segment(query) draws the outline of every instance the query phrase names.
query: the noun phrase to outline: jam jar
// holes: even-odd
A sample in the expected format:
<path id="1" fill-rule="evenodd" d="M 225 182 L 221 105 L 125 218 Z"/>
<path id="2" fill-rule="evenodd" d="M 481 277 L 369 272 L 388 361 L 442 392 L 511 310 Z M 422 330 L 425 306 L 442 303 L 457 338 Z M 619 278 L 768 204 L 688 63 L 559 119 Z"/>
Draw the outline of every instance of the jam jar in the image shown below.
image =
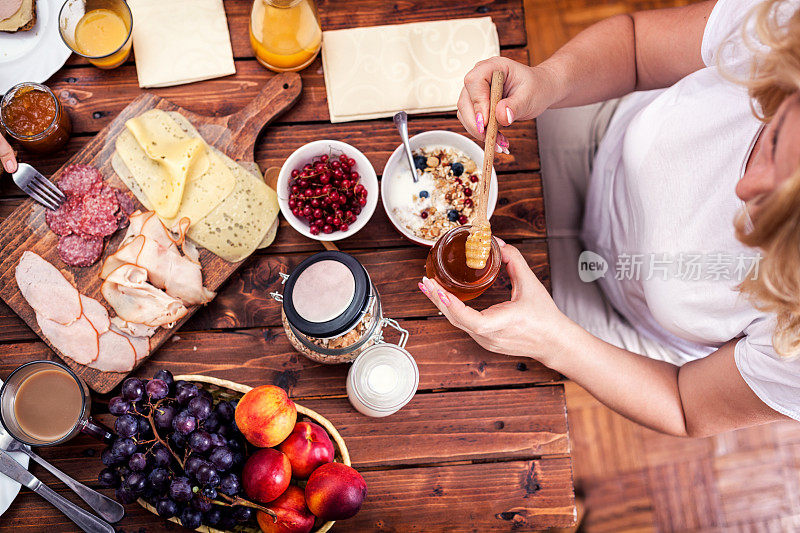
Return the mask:
<path id="1" fill-rule="evenodd" d="M 493 236 L 490 255 L 484 268 L 479 270 L 469 268 L 466 264 L 465 244 L 472 225 L 465 225 L 451 229 L 439 238 L 429 252 L 426 262 L 426 276 L 437 281 L 445 289 L 463 301 L 471 300 L 479 296 L 492 285 L 499 273 L 501 264 L 501 255 L 499 245 Z"/>
<path id="2" fill-rule="evenodd" d="M 322 363 L 332 364 L 350 362 L 371 346 L 383 342 L 383 328 L 389 326 L 400 332 L 404 340 L 409 335 L 396 321 L 383 317 L 380 296 L 364 267 L 353 256 L 337 251 L 324 251 L 316 254 L 306 259 L 297 266 L 290 275 L 282 274 L 284 286 L 283 293 L 274 292 L 270 295 L 277 301 L 282 302 L 282 321 L 287 337 L 296 350 L 310 359 Z"/>
<path id="3" fill-rule="evenodd" d="M 71 132 L 71 123 L 68 113 L 56 96 L 49 88 L 41 84 L 26 81 L 11 88 L 0 101 L 0 122 L 7 133 L 26 149 L 34 152 L 45 153 L 53 152 L 63 147 L 69 139 Z"/>

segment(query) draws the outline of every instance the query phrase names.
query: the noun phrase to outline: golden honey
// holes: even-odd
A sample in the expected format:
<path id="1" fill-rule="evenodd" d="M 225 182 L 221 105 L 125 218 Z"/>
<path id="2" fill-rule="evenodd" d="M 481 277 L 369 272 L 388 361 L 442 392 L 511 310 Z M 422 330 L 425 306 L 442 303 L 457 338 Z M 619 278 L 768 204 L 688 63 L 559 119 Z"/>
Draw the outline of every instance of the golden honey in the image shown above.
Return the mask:
<path id="1" fill-rule="evenodd" d="M 471 300 L 479 296 L 492 285 L 499 273 L 501 261 L 499 245 L 496 240 L 492 238 L 490 253 L 485 266 L 480 269 L 469 268 L 466 263 L 466 242 L 471 226 L 458 226 L 440 237 L 429 252 L 426 263 L 426 276 L 437 281 L 445 289 L 463 301 Z"/>

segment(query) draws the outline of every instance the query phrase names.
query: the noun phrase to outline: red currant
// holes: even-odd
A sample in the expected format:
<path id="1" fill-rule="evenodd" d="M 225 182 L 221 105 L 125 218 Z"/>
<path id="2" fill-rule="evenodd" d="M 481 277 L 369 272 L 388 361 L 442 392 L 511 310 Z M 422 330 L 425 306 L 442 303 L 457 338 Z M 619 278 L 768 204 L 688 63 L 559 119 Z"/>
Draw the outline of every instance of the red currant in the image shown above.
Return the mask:
<path id="1" fill-rule="evenodd" d="M 316 225 L 311 225 L 309 229 L 309 232 L 313 235 L 318 235 L 320 232 L 320 230 L 318 226 Z"/>
<path id="2" fill-rule="evenodd" d="M 367 201 L 365 197 L 364 199 L 363 196 L 359 201 L 359 203 L 362 207 L 366 205 Z"/>
<path id="3" fill-rule="evenodd" d="M 464 202 L 464 206 L 467 207 L 471 207 L 473 204 L 473 202 L 471 198 L 465 198 Z"/>
<path id="4" fill-rule="evenodd" d="M 297 178 L 299 174 L 299 170 L 296 169 L 291 171 L 291 177 L 293 178 Z"/>
<path id="5" fill-rule="evenodd" d="M 351 167 L 355 166 L 356 162 L 355 161 L 353 158 L 348 158 L 347 161 L 348 165 Z"/>
<path id="6" fill-rule="evenodd" d="M 480 180 L 479 179 L 476 175 L 472 175 L 471 177 L 470 175 L 470 180 L 472 183 L 476 183 Z"/>
<path id="7" fill-rule="evenodd" d="M 463 193 L 466 197 L 470 197 L 472 194 L 472 190 L 468 188 L 465 188 L 463 192 Z"/>
<path id="8" fill-rule="evenodd" d="M 426 219 L 428 216 L 428 212 L 426 211 L 422 211 L 420 214 L 420 215 L 422 219 Z"/>
<path id="9" fill-rule="evenodd" d="M 348 161 L 348 158 L 346 154 L 341 154 L 339 157 L 339 161 L 345 163 Z"/>
<path id="10" fill-rule="evenodd" d="M 464 215 L 460 215 L 458 219 L 459 224 L 466 224 L 468 221 L 467 217 Z"/>
<path id="11" fill-rule="evenodd" d="M 325 234 L 329 234 L 333 232 L 334 230 L 334 228 L 330 225 L 324 225 L 322 230 Z"/>
<path id="12" fill-rule="evenodd" d="M 345 180 L 342 181 L 341 186 L 346 189 L 350 187 L 350 181 L 345 179 Z"/>
<path id="13" fill-rule="evenodd" d="M 335 160 L 330 163 L 330 167 L 333 169 L 339 169 L 340 166 L 340 162 L 336 160 Z"/>
<path id="14" fill-rule="evenodd" d="M 328 184 L 330 181 L 330 176 L 325 174 L 323 174 L 320 178 L 320 182 L 324 185 Z"/>
<path id="15" fill-rule="evenodd" d="M 324 163 L 325 163 L 329 160 L 329 156 L 326 154 L 324 154 L 320 156 L 320 161 Z"/>
<path id="16" fill-rule="evenodd" d="M 339 228 L 340 230 L 340 231 L 344 232 L 348 231 L 349 227 L 350 226 L 346 223 L 342 223 Z"/>

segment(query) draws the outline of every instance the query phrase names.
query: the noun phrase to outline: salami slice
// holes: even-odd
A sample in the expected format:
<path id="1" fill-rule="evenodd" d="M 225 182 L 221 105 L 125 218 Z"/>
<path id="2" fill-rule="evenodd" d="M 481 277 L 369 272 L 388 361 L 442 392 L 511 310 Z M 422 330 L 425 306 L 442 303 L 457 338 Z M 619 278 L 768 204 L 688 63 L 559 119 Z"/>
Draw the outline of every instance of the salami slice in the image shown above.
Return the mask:
<path id="1" fill-rule="evenodd" d="M 118 201 L 120 207 L 120 211 L 124 212 L 124 214 L 130 216 L 136 209 L 133 199 L 127 194 L 119 189 L 113 188 Z"/>
<path id="2" fill-rule="evenodd" d="M 113 234 L 119 227 L 116 214 L 119 209 L 119 204 L 113 188 L 104 185 L 102 188 L 92 191 L 84 196 L 82 202 L 82 217 L 79 223 L 80 233 L 101 237 Z"/>
<path id="3" fill-rule="evenodd" d="M 103 178 L 99 170 L 88 165 L 77 164 L 68 166 L 62 174 L 57 183 L 58 187 L 67 195 L 81 196 L 90 192 L 98 185 L 102 186 Z"/>
<path id="4" fill-rule="evenodd" d="M 92 265 L 101 257 L 103 248 L 103 239 L 100 237 L 96 237 L 88 235 L 84 236 L 73 234 L 60 237 L 57 248 L 59 256 L 65 264 L 78 267 L 84 267 Z"/>
<path id="5" fill-rule="evenodd" d="M 58 235 L 63 236 L 73 233 L 68 206 L 68 202 L 64 202 L 57 210 L 53 211 L 48 210 L 45 216 L 47 225 L 52 231 Z"/>
<path id="6" fill-rule="evenodd" d="M 129 222 L 129 216 L 122 208 L 115 214 L 119 230 L 128 226 Z"/>

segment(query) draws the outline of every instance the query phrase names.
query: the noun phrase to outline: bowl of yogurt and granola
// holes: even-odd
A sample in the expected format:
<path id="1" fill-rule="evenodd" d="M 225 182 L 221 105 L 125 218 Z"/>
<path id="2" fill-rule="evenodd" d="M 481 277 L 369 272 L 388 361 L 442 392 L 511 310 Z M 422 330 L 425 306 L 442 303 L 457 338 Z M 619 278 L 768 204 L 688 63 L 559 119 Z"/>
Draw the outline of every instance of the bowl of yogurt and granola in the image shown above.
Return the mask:
<path id="1" fill-rule="evenodd" d="M 383 171 L 381 183 L 381 196 L 384 208 L 391 222 L 401 234 L 412 241 L 425 246 L 432 246 L 440 235 L 455 227 L 470 223 L 475 215 L 473 196 L 477 194 L 481 179 L 483 160 L 483 149 L 471 139 L 456 133 L 436 130 L 415 135 L 409 139 L 418 179 L 415 183 L 407 161 L 403 145 L 398 146 L 389 158 Z M 497 177 L 492 169 L 487 210 L 487 214 L 490 218 L 494 210 L 498 194 Z"/>

